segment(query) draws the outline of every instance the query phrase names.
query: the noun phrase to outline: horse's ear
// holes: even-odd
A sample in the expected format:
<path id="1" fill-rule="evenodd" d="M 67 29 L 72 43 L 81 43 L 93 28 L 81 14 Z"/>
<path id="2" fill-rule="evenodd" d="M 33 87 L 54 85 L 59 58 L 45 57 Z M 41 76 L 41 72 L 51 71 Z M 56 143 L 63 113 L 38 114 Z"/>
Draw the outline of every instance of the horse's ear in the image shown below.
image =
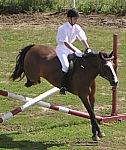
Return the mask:
<path id="1" fill-rule="evenodd" d="M 113 51 L 109 54 L 109 58 L 111 58 L 112 57 L 114 52 Z"/>
<path id="2" fill-rule="evenodd" d="M 109 61 L 114 59 L 113 52 L 110 53 L 109 57 L 105 57 L 104 54 L 106 53 L 99 52 L 99 54 L 100 58 L 101 58 L 106 61 Z"/>
<path id="3" fill-rule="evenodd" d="M 102 52 L 103 51 L 99 52 L 99 54 L 100 58 L 104 60 L 104 56 Z"/>

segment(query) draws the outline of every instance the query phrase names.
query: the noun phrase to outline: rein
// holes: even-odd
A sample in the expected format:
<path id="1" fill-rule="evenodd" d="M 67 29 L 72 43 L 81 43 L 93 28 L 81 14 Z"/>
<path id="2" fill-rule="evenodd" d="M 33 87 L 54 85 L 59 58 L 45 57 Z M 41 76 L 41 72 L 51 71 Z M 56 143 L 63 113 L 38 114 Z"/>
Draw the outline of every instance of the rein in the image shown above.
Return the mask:
<path id="1" fill-rule="evenodd" d="M 85 68 L 85 65 L 83 65 L 89 62 L 85 59 L 88 58 L 86 59 L 97 58 L 98 60 L 98 67 L 99 75 L 103 77 L 108 80 L 109 80 L 105 70 L 103 66 L 104 65 L 104 61 L 106 60 L 101 60 L 99 56 L 99 54 L 95 54 L 97 55 L 91 55 L 87 56 L 87 55 L 82 57 L 79 62 L 79 66 L 83 69 Z M 89 61 L 90 61 L 90 60 L 89 59 Z M 83 62 L 84 62 L 85 63 L 83 63 Z"/>
<path id="2" fill-rule="evenodd" d="M 109 80 L 109 79 L 105 70 L 104 65 L 106 61 L 107 60 L 102 60 L 102 58 L 100 59 L 99 53 L 95 52 L 97 53 L 90 53 L 92 54 L 86 53 L 84 54 L 82 58 L 80 58 L 76 57 L 73 62 L 74 64 L 78 59 L 78 61 L 77 65 L 81 68 L 84 69 L 87 63 L 88 65 L 90 61 L 90 60 L 94 58 L 98 59 L 97 60 L 97 63 L 96 64 L 92 62 L 92 64 L 89 64 L 93 66 L 94 65 L 95 67 L 98 62 L 98 74 L 103 77 L 107 80 Z"/>
<path id="3" fill-rule="evenodd" d="M 82 58 L 80 58 L 80 62 L 79 60 L 81 68 L 84 69 L 86 67 L 83 65 L 86 64 L 90 63 L 85 59 L 97 58 L 99 56 L 96 54 L 94 55 L 90 55 L 84 54 Z M 84 64 L 83 64 L 82 62 L 84 62 Z M 90 61 L 90 60 L 89 59 L 89 61 Z"/>

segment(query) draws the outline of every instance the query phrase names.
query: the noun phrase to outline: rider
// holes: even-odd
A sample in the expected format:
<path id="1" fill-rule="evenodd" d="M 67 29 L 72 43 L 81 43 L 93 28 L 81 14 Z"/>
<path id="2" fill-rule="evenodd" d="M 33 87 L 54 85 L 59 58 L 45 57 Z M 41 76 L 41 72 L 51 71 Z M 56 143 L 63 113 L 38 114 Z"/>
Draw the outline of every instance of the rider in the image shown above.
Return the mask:
<path id="1" fill-rule="evenodd" d="M 89 49 L 89 46 L 86 40 L 87 40 L 85 33 L 80 26 L 76 24 L 77 21 L 79 17 L 79 14 L 77 10 L 73 8 L 69 10 L 68 9 L 67 16 L 68 21 L 64 24 L 58 28 L 58 31 L 56 39 L 57 44 L 56 49 L 56 53 L 61 63 L 62 67 L 61 84 L 60 94 L 64 94 L 65 96 L 65 92 L 66 88 L 65 89 L 66 83 L 66 78 L 69 66 L 69 64 L 67 56 L 70 54 L 75 53 L 76 56 L 78 57 L 82 57 L 83 53 L 73 45 L 71 44 L 76 40 L 76 36 L 79 39 L 84 47 L 84 48 Z"/>

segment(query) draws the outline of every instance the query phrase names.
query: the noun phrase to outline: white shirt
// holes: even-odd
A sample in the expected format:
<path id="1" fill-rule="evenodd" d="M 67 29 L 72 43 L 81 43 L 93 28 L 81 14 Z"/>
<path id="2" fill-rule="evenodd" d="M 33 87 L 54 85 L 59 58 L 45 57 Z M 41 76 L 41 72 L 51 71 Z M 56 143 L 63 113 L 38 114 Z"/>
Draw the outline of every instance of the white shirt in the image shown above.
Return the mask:
<path id="1" fill-rule="evenodd" d="M 72 44 L 76 39 L 77 37 L 80 41 L 83 40 L 87 40 L 87 38 L 85 34 L 85 33 L 80 26 L 76 24 L 72 26 L 71 25 L 69 22 L 66 22 L 66 23 L 59 27 L 56 39 L 57 45 L 61 45 L 65 43 L 63 42 L 67 42 Z"/>

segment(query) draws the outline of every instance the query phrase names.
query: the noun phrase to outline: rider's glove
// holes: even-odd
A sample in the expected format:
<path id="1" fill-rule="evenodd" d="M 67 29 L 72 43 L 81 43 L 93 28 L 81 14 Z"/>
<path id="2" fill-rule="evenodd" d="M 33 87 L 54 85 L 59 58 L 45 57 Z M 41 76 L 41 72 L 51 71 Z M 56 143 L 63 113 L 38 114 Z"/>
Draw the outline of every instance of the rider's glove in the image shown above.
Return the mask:
<path id="1" fill-rule="evenodd" d="M 83 54 L 80 50 L 76 50 L 75 53 L 76 56 L 78 57 L 82 57 L 83 55 Z"/>
<path id="2" fill-rule="evenodd" d="M 92 50 L 89 48 L 87 48 L 86 51 L 88 53 L 90 53 Z"/>

